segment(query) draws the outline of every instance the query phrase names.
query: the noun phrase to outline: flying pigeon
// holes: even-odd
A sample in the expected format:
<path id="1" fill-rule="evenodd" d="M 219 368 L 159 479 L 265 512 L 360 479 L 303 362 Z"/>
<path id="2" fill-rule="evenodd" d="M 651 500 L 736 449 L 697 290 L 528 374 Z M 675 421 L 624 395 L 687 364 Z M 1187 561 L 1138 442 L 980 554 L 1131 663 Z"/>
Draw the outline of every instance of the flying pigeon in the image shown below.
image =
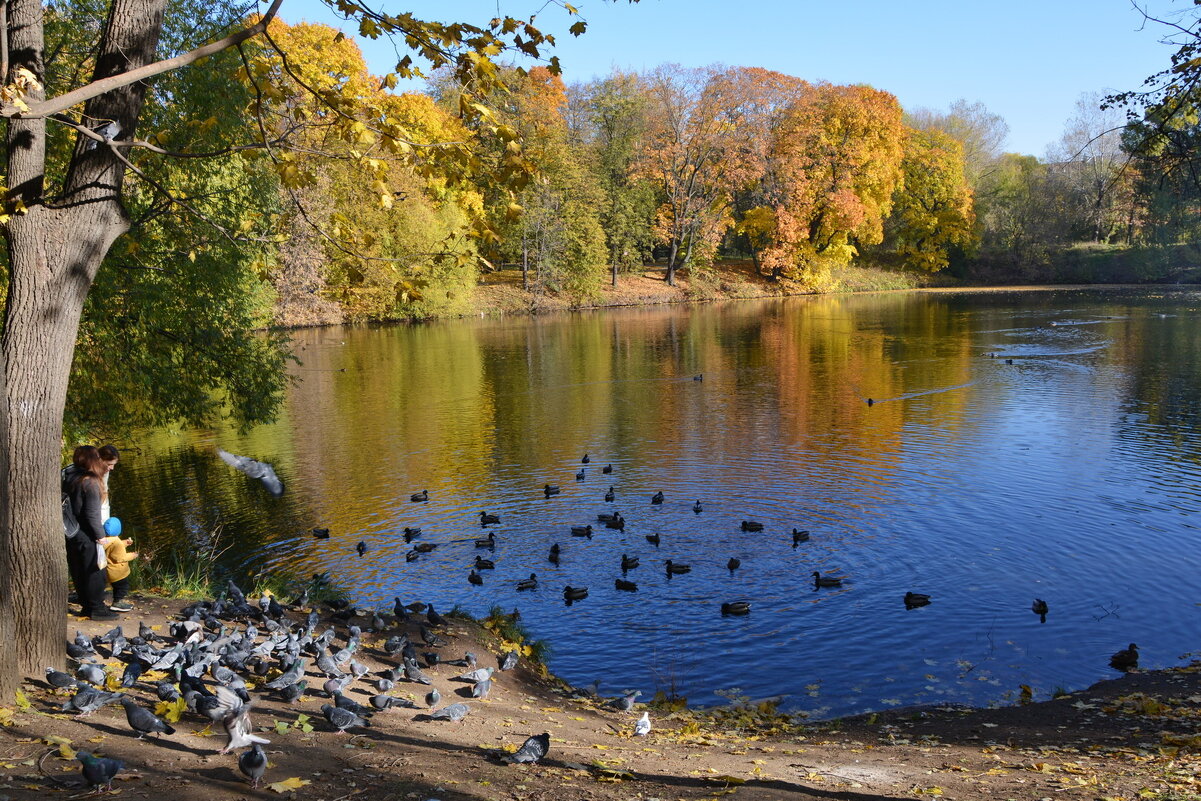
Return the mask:
<path id="1" fill-rule="evenodd" d="M 241 456 L 235 455 L 218 448 L 217 452 L 219 457 L 228 464 L 249 477 L 259 479 L 271 494 L 278 497 L 284 493 L 284 485 L 277 476 L 271 465 Z"/>
<path id="2" fill-rule="evenodd" d="M 517 751 L 510 755 L 502 757 L 503 761 L 507 763 L 536 763 L 548 754 L 550 738 L 549 732 L 544 734 L 530 736 Z"/>
<path id="3" fill-rule="evenodd" d="M 228 741 L 224 748 L 219 752 L 223 754 L 253 744 L 269 744 L 269 740 L 250 733 L 251 729 L 249 714 L 252 704 L 244 701 L 232 690 L 224 686 L 216 686 L 217 704 L 208 711 L 210 717 L 221 722 L 226 730 Z"/>

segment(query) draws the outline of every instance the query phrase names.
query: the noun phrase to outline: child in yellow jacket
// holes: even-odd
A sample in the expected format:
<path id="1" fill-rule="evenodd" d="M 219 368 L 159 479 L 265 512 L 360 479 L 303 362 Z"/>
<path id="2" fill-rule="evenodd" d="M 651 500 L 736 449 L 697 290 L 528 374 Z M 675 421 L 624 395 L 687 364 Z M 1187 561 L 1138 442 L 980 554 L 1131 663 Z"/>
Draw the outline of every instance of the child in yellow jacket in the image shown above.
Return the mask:
<path id="1" fill-rule="evenodd" d="M 121 612 L 133 610 L 133 606 L 124 600 L 128 593 L 129 576 L 131 571 L 128 563 L 138 557 L 138 552 L 127 551 L 127 546 L 131 546 L 134 541 L 130 538 L 123 539 L 119 536 L 109 536 L 104 542 L 104 547 L 107 560 L 106 574 L 108 582 L 111 584 L 113 597 L 110 607 L 115 611 Z"/>

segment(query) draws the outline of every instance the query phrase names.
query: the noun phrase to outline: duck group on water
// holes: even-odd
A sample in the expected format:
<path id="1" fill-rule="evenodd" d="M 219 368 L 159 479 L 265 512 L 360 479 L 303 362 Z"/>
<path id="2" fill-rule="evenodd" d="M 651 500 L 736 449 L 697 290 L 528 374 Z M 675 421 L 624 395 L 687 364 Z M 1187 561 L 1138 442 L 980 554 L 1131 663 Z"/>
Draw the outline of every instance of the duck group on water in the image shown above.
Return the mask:
<path id="1" fill-rule="evenodd" d="M 622 553 L 619 565 L 623 577 L 614 578 L 614 590 L 624 592 L 637 592 L 638 585 L 624 576 L 640 566 L 640 558 L 638 554 Z M 1126 672 L 1137 668 L 1139 655 L 1136 644 L 1112 654 L 1110 664 L 1114 669 Z M 475 587 L 484 585 L 484 571 L 496 569 L 496 560 L 475 555 L 467 579 Z M 844 587 L 846 576 L 813 570 L 811 574 L 814 591 Z M 596 521 L 608 529 L 625 530 L 627 521 L 620 511 L 613 509 L 596 514 Z M 720 601 L 720 611 L 723 616 L 742 616 L 751 613 L 751 600 Z M 905 591 L 902 601 L 906 609 L 913 610 L 932 605 L 930 593 Z M 670 558 L 663 560 L 664 573 L 668 579 L 692 573 L 693 565 Z M 509 579 L 518 592 L 534 591 L 541 587 L 537 574 L 530 572 L 527 578 Z M 562 593 L 566 603 L 587 599 L 589 592 L 588 587 L 565 584 Z M 794 549 L 812 540 L 810 531 L 793 527 L 786 537 Z M 406 561 L 413 561 L 437 548 L 437 543 L 419 542 L 405 554 Z M 756 535 L 768 527 L 757 519 L 738 520 L 739 531 Z M 592 540 L 596 531 L 592 523 L 570 526 L 570 536 Z M 496 550 L 499 539 L 495 532 L 488 532 L 487 537 L 473 538 L 475 547 Z M 731 556 L 723 563 L 732 580 L 737 580 L 736 572 L 743 567 L 743 556 Z M 1045 623 L 1049 606 L 1046 600 L 1035 598 L 1029 609 Z M 551 545 L 547 558 L 552 565 L 561 566 L 564 549 L 556 542 Z M 500 514 L 479 511 L 479 520 L 483 527 L 500 523 Z M 648 544 L 659 548 L 662 542 L 661 532 L 653 531 L 643 535 Z M 658 490 L 650 498 L 651 506 L 666 506 L 666 491 Z M 403 532 L 406 543 L 421 535 L 421 527 L 404 527 Z M 562 493 L 560 487 L 546 482 L 541 489 L 546 498 Z M 317 539 L 329 539 L 329 528 L 311 528 L 311 535 Z M 616 495 L 615 486 L 609 486 L 602 498 L 612 504 Z M 428 490 L 410 496 L 413 502 L 428 502 Z M 689 508 L 698 515 L 703 511 L 702 499 L 697 498 Z M 368 548 L 366 541 L 360 541 L 355 548 L 361 557 Z M 614 469 L 610 462 L 601 469 L 608 476 Z M 591 462 L 590 456 L 586 452 L 581 460 L 583 466 Z M 582 481 L 585 477 L 582 466 L 577 477 Z"/>

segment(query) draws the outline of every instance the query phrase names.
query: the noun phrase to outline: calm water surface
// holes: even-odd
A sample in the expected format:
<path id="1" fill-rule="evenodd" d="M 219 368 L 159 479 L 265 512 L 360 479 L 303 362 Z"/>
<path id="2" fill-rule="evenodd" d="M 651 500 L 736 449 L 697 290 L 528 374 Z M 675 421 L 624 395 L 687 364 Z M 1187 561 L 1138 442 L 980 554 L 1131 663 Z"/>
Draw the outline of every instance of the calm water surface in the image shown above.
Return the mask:
<path id="1" fill-rule="evenodd" d="M 279 422 L 241 435 L 232 429 L 148 432 L 129 444 L 113 482 L 114 510 L 138 539 L 161 550 L 219 528 L 224 562 L 233 573 L 330 571 L 360 604 L 390 608 L 393 595 L 484 615 L 491 606 L 519 607 L 528 630 L 552 644 L 551 669 L 576 684 L 602 678 L 602 691 L 674 689 L 696 703 L 715 703 L 732 688 L 751 698 L 786 694 L 785 706 L 827 716 L 922 702 L 1005 702 L 1027 683 L 1039 698 L 1110 676 L 1107 655 L 1135 640 L 1148 667 L 1172 665 L 1201 642 L 1200 518 L 1201 293 L 1142 289 L 850 296 L 443 323 L 372 329 L 324 329 L 297 333 L 295 379 Z M 214 457 L 215 446 L 273 463 L 288 489 L 279 500 Z M 467 582 L 482 509 L 501 515 L 495 564 L 480 588 Z M 568 532 L 615 508 L 628 520 L 624 533 L 602 528 L 588 541 Z M 406 564 L 403 527 L 419 526 L 436 551 Z M 615 591 L 622 553 L 640 557 L 636 594 Z M 750 616 L 722 618 L 721 601 L 751 600 Z M 814 570 L 846 577 L 842 588 L 814 590 Z M 930 607 L 906 610 L 906 590 L 932 594 Z M 565 606 L 563 585 L 589 587 L 588 599 Z M 691 574 L 667 578 L 665 559 L 691 564 Z M 539 590 L 517 593 L 515 583 L 535 571 Z M 1036 596 L 1051 606 L 1045 624 L 1029 608 Z M 794 549 L 788 531 L 809 529 L 812 540 Z M 545 560 L 555 541 L 564 548 L 560 567 Z M 761 534 L 739 531 L 744 518 L 764 522 Z M 584 482 L 574 480 L 584 452 L 591 455 Z M 307 534 L 313 525 L 331 528 L 327 542 Z M 408 501 L 421 488 L 430 491 L 426 505 Z M 546 483 L 562 485 L 561 495 L 543 498 Z"/>

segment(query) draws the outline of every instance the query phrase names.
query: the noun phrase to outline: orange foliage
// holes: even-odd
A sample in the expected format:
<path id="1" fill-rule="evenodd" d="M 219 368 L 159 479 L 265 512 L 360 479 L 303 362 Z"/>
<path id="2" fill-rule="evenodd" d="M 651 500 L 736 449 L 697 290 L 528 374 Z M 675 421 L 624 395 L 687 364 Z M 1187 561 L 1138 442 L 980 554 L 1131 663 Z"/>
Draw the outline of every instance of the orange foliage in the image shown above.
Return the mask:
<path id="1" fill-rule="evenodd" d="M 807 281 L 820 281 L 831 266 L 847 263 L 857 252 L 856 245 L 879 243 L 883 237 L 883 220 L 891 210 L 893 194 L 900 179 L 905 136 L 901 109 L 894 95 L 864 86 L 837 86 L 823 83 L 803 91 L 786 111 L 774 133 L 770 153 L 771 168 L 767 182 L 776 219 L 774 244 L 763 253 L 763 263 L 777 273 Z"/>

